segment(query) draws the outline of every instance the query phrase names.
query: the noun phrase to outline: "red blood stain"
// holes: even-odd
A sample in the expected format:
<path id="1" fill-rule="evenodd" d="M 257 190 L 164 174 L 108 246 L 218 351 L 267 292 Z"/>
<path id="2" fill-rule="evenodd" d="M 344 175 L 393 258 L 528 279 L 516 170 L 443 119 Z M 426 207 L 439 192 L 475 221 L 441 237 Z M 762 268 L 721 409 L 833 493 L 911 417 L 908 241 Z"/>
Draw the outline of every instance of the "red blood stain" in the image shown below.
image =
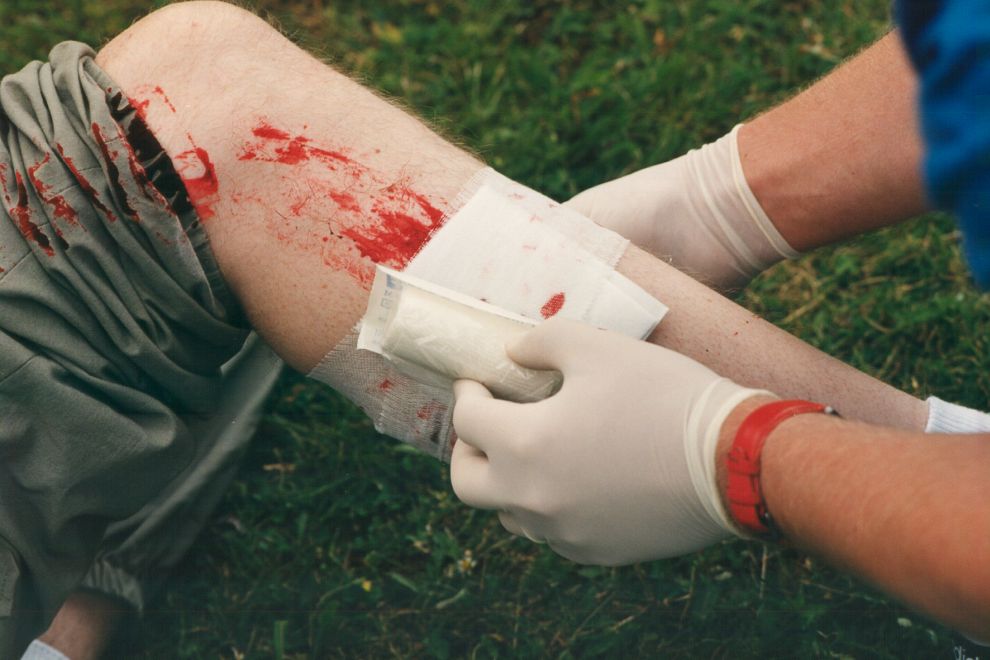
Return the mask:
<path id="1" fill-rule="evenodd" d="M 412 197 L 431 221 L 434 226 L 438 226 L 444 218 L 444 213 L 435 207 L 422 195 L 407 189 L 405 193 Z"/>
<path id="2" fill-rule="evenodd" d="M 212 205 L 216 200 L 219 187 L 214 167 L 206 150 L 195 145 L 194 148 L 181 153 L 175 158 L 178 163 L 177 170 L 186 188 L 189 198 L 201 219 L 206 220 L 215 216 L 215 212 Z M 195 172 L 195 177 L 190 172 Z"/>
<path id="3" fill-rule="evenodd" d="M 175 113 L 176 109 L 168 97 L 160 86 L 142 85 L 136 89 L 137 94 L 144 95 L 153 94 L 157 95 L 171 112 Z M 143 98 L 128 98 L 130 104 L 144 120 L 145 113 L 151 103 L 151 99 L 146 96 Z"/>
<path id="4" fill-rule="evenodd" d="M 299 217 L 301 214 L 303 209 L 310 199 L 308 196 L 307 198 L 300 200 L 296 202 L 290 206 L 290 211 L 293 216 Z"/>
<path id="5" fill-rule="evenodd" d="M 66 251 L 69 247 L 68 242 L 65 240 L 64 235 L 61 229 L 56 226 L 51 225 L 55 232 L 55 242 L 57 243 L 61 250 Z"/>
<path id="6" fill-rule="evenodd" d="M 275 163 L 294 167 L 283 177 L 281 209 L 273 208 L 270 200 L 250 200 L 266 207 L 269 227 L 280 242 L 289 243 L 304 251 L 319 249 L 323 264 L 350 275 L 366 289 L 374 279 L 374 262 L 401 268 L 409 262 L 443 223 L 445 214 L 431 199 L 403 182 L 383 182 L 381 174 L 341 152 L 318 144 L 304 134 L 297 134 L 260 119 L 251 130 L 251 137 L 241 147 L 238 158 L 243 161 Z M 327 227 L 300 225 L 293 219 L 311 211 L 326 213 L 326 203 L 331 201 L 346 217 L 342 218 L 330 212 Z M 353 189 L 341 189 L 340 176 L 354 178 Z M 307 163 L 323 164 L 329 172 L 302 166 Z M 364 203 L 362 195 L 367 195 L 372 201 Z"/>
<path id="7" fill-rule="evenodd" d="M 377 225 L 361 227 L 353 226 L 340 230 L 342 235 L 352 240 L 360 253 L 374 262 L 401 268 L 409 262 L 442 224 L 444 214 L 433 206 L 425 197 L 407 188 L 393 185 L 386 189 L 389 201 L 403 204 L 403 211 L 387 207 L 380 202 L 373 204 L 372 211 L 381 220 Z M 426 221 L 414 217 L 405 211 L 413 211 L 407 200 L 412 200 L 414 206 L 418 206 Z"/>
<path id="8" fill-rule="evenodd" d="M 119 171 L 114 161 L 117 155 L 117 152 L 111 152 L 106 139 L 97 123 L 93 122 L 91 126 L 94 135 L 99 145 L 106 164 L 109 182 L 114 189 L 118 194 L 120 203 L 125 212 L 136 222 L 139 220 L 137 214 L 129 204 L 126 193 L 122 185 Z"/>
<path id="9" fill-rule="evenodd" d="M 356 213 L 360 213 L 362 210 L 360 206 L 354 197 L 348 193 L 331 191 L 329 195 L 338 206 L 340 209 Z"/>
<path id="10" fill-rule="evenodd" d="M 402 212 L 386 210 L 376 206 L 375 211 L 382 221 L 382 225 L 367 227 L 348 227 L 341 230 L 341 234 L 353 241 L 361 255 L 370 259 L 374 262 L 400 267 L 406 265 L 430 236 L 430 229 L 414 218 Z"/>
<path id="11" fill-rule="evenodd" d="M 172 161 L 186 189 L 186 194 L 202 221 L 216 216 L 213 207 L 219 187 L 215 169 L 207 151 L 196 144 L 191 135 L 187 133 L 187 137 L 192 148 L 178 154 Z M 129 142 L 124 140 L 128 153 L 128 161 L 131 172 L 140 185 L 144 194 L 157 203 L 164 206 L 171 206 L 154 184 L 152 184 Z M 147 95 L 153 94 L 159 97 L 171 112 L 175 113 L 176 109 L 163 89 L 159 86 L 146 85 L 138 88 L 138 92 L 146 98 L 129 99 L 129 103 L 134 109 L 141 123 L 142 132 L 150 133 L 147 128 L 146 112 L 151 102 Z"/>
<path id="12" fill-rule="evenodd" d="M 65 154 L 64 150 L 60 143 L 55 145 L 60 155 L 62 160 L 73 175 L 78 183 L 81 189 L 88 195 L 94 206 L 104 213 L 110 222 L 115 222 L 116 218 L 112 211 L 100 201 L 96 191 L 85 177 L 83 177 L 71 158 Z"/>
<path id="13" fill-rule="evenodd" d="M 544 319 L 548 319 L 550 318 L 559 312 L 565 303 L 565 293 L 559 292 L 550 297 L 545 304 L 541 307 L 540 312 Z"/>
<path id="14" fill-rule="evenodd" d="M 445 413 L 447 408 L 446 406 L 437 401 L 432 401 L 419 408 L 416 414 L 419 419 L 426 421 L 434 418 Z"/>
<path id="15" fill-rule="evenodd" d="M 130 105 L 134 108 L 138 115 L 142 117 L 142 119 L 145 118 L 147 109 L 150 105 L 150 99 L 143 99 L 139 100 L 134 98 L 128 98 Z"/>
<path id="16" fill-rule="evenodd" d="M 66 201 L 62 195 L 46 196 L 50 191 L 50 186 L 48 185 L 37 176 L 37 171 L 43 166 L 49 163 L 51 155 L 50 153 L 46 153 L 45 157 L 33 166 L 28 169 L 28 177 L 42 201 L 52 206 L 54 216 L 65 220 L 74 226 L 79 226 L 78 216 L 75 211 Z"/>
<path id="17" fill-rule="evenodd" d="M 385 379 L 378 384 L 378 389 L 382 391 L 388 391 L 392 389 L 393 383 L 389 379 Z"/>
<path id="18" fill-rule="evenodd" d="M 138 156 L 139 153 L 156 154 L 162 149 L 148 128 L 144 110 L 150 101 L 136 102 L 132 99 L 128 99 L 128 105 L 136 111 L 136 117 L 130 122 L 126 136 L 119 125 L 115 126 L 118 137 L 127 157 L 129 169 L 133 178 L 137 183 L 143 195 L 154 203 L 172 210 L 171 206 L 157 187 L 151 183 L 150 179 Z M 126 110 L 122 105 L 123 93 L 119 92 L 111 98 L 112 116 L 118 120 L 125 116 Z M 139 217 L 134 213 L 132 217 L 137 221 Z"/>
<path id="19" fill-rule="evenodd" d="M 300 135 L 293 135 L 284 130 L 273 127 L 265 121 L 262 121 L 252 129 L 252 134 L 261 141 L 244 145 L 238 159 L 244 161 L 258 161 L 294 165 L 317 159 L 325 162 L 357 165 L 349 157 L 337 151 L 312 146 L 310 138 Z"/>
<path id="20" fill-rule="evenodd" d="M 160 86 L 155 86 L 152 91 L 161 97 L 163 101 L 170 110 L 174 113 L 176 112 L 176 109 Z"/>
<path id="21" fill-rule="evenodd" d="M 129 141 L 125 139 L 120 142 L 124 147 L 128 162 L 130 172 L 135 180 L 139 185 L 146 198 L 160 204 L 167 205 L 163 197 L 157 190 L 148 177 L 144 168 L 139 161 L 135 152 Z"/>
<path id="22" fill-rule="evenodd" d="M 275 128 L 263 121 L 251 131 L 255 136 L 271 140 L 290 140 L 292 139 L 289 133 L 283 130 Z"/>
<path id="23" fill-rule="evenodd" d="M 26 189 L 20 172 L 15 172 L 18 196 L 17 205 L 9 210 L 10 215 L 16 222 L 20 233 L 28 240 L 35 242 L 49 257 L 54 256 L 54 251 L 47 236 L 41 231 L 40 227 L 31 221 Z"/>

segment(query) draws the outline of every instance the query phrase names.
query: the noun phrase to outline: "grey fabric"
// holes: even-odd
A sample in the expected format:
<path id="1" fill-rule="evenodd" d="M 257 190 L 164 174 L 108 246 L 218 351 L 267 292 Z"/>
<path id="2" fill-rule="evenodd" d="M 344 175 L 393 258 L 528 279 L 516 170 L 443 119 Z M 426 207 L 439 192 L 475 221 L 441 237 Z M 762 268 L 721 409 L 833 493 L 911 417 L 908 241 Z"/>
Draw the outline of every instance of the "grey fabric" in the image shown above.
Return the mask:
<path id="1" fill-rule="evenodd" d="M 178 563 L 202 530 L 233 477 L 261 416 L 264 404 L 281 371 L 282 361 L 253 333 L 242 351 L 223 368 L 223 380 L 218 408 L 212 416 L 186 419 L 190 431 L 197 441 L 197 452 L 193 461 L 157 497 L 128 519 L 114 523 L 108 528 L 98 558 L 80 586 L 122 599 L 140 613 L 162 585 L 170 570 Z"/>
<path id="2" fill-rule="evenodd" d="M 0 566 L 17 566 L 0 579 L 0 642 L 0 658 L 16 636 L 44 627 L 68 592 L 80 583 L 99 551 L 101 563 L 112 566 L 113 544 L 124 546 L 128 528 L 146 539 L 152 504 L 182 490 L 195 499 L 197 490 L 184 481 L 202 474 L 194 466 L 217 442 L 227 447 L 216 424 L 239 420 L 238 443 L 251 431 L 261 400 L 275 377 L 264 377 L 254 391 L 246 381 L 240 394 L 223 403 L 221 367 L 240 350 L 249 332 L 242 314 L 223 281 L 198 218 L 168 158 L 112 80 L 95 65 L 92 49 L 69 41 L 52 49 L 49 63 L 34 62 L 0 83 L 0 385 L 0 552 L 11 555 Z M 151 562 L 171 552 L 144 553 Z M 181 516 L 181 506 L 164 516 Z"/>

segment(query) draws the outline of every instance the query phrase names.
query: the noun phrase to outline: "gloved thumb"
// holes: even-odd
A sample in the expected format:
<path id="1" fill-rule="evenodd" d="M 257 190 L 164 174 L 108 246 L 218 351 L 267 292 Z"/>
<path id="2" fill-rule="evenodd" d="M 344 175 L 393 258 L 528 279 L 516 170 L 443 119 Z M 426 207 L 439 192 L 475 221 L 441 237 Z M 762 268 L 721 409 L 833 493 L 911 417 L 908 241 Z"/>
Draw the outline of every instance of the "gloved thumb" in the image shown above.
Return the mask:
<path id="1" fill-rule="evenodd" d="M 564 372 L 580 363 L 589 354 L 593 344 L 601 340 L 603 331 L 581 323 L 560 318 L 554 318 L 539 325 L 508 343 L 506 349 L 508 357 L 521 366 L 539 370 L 556 370 Z"/>

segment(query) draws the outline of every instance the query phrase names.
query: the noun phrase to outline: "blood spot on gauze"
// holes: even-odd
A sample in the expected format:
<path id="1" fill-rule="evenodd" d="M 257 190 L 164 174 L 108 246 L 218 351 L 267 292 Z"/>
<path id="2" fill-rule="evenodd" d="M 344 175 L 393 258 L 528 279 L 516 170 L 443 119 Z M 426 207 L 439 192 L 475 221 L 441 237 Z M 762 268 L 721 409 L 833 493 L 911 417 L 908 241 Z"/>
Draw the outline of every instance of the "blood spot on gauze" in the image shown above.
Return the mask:
<path id="1" fill-rule="evenodd" d="M 392 389 L 393 385 L 392 381 L 387 378 L 383 380 L 378 384 L 378 389 L 383 392 L 388 391 Z"/>
<path id="2" fill-rule="evenodd" d="M 557 314 L 563 307 L 566 301 L 565 293 L 559 292 L 550 297 L 540 309 L 541 316 L 545 319 L 548 319 Z"/>
<path id="3" fill-rule="evenodd" d="M 432 401 L 422 406 L 417 410 L 416 415 L 420 420 L 427 421 L 446 414 L 447 410 L 447 406 L 437 401 Z"/>

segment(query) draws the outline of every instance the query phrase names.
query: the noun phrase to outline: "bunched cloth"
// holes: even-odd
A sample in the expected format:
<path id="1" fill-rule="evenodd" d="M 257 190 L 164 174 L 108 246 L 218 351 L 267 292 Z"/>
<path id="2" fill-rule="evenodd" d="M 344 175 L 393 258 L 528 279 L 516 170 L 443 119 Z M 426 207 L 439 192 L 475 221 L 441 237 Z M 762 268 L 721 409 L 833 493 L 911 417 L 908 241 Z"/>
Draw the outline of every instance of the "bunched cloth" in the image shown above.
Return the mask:
<path id="1" fill-rule="evenodd" d="M 108 525 L 134 516 L 189 467 L 200 450 L 190 425 L 215 415 L 220 401 L 221 366 L 239 351 L 249 333 L 243 315 L 221 277 L 199 219 L 172 164 L 115 83 L 95 64 L 93 51 L 83 44 L 68 41 L 52 49 L 49 63 L 33 62 L 0 83 L 0 350 L 0 658 L 15 644 L 22 649 L 88 571 Z"/>

